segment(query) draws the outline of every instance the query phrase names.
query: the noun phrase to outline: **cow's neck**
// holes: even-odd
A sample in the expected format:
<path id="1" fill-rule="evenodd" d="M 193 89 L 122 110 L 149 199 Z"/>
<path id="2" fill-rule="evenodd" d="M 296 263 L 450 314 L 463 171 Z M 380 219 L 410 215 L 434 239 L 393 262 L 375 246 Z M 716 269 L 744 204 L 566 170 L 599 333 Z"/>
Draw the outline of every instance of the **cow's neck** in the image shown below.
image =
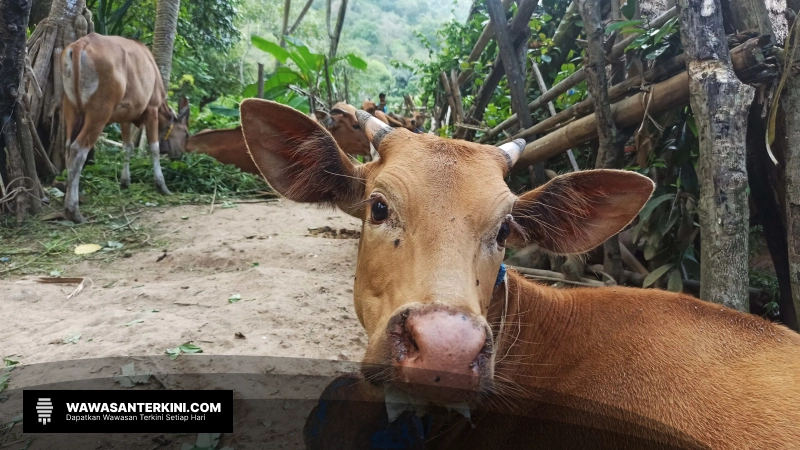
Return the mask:
<path id="1" fill-rule="evenodd" d="M 560 353 L 560 347 L 579 333 L 581 325 L 590 322 L 591 311 L 585 311 L 566 290 L 553 289 L 530 281 L 510 269 L 506 283 L 495 290 L 492 300 L 489 320 L 494 325 L 493 329 L 498 333 L 499 323 L 504 323 L 496 341 L 497 345 L 495 373 L 518 384 L 543 386 L 549 384 L 546 377 L 552 369 L 543 364 L 539 370 L 533 367 L 545 360 L 552 362 L 552 355 L 559 355 L 560 362 L 568 364 L 567 359 L 580 356 Z M 543 378 L 538 378 L 531 373 L 538 373 Z M 501 319 L 505 309 L 505 320 Z M 506 286 L 508 299 L 506 304 Z"/>

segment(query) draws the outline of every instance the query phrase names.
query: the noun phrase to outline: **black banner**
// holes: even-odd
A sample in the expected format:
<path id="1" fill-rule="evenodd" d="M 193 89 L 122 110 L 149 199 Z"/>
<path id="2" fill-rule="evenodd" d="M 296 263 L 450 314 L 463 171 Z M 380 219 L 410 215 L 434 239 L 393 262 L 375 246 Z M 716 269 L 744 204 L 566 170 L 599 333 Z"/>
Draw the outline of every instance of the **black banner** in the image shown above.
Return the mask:
<path id="1" fill-rule="evenodd" d="M 23 414 L 26 419 L 23 424 L 23 433 L 204 433 L 208 432 L 233 433 L 233 390 L 171 390 L 167 391 L 125 390 L 23 390 Z"/>

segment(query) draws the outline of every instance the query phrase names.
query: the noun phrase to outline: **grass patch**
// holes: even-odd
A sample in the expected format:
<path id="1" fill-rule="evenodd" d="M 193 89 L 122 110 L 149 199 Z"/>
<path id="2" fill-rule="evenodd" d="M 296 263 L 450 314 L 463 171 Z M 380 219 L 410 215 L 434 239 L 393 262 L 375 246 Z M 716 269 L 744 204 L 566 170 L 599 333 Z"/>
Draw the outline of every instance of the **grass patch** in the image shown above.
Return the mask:
<path id="1" fill-rule="evenodd" d="M 50 188 L 50 202 L 39 216 L 31 218 L 21 226 L 15 226 L 13 217 L 0 217 L 0 280 L 13 275 L 36 274 L 58 276 L 75 275 L 66 273 L 64 268 L 83 259 L 107 263 L 141 249 L 164 247 L 167 242 L 139 219 L 148 210 L 160 210 L 167 206 L 194 204 L 198 205 L 209 204 L 213 201 L 220 207 L 231 206 L 238 199 L 273 195 L 271 189 L 258 177 L 245 173 L 232 166 L 221 164 L 209 156 L 200 154 L 185 154 L 180 161 L 161 160 L 162 169 L 168 187 L 174 195 L 162 196 L 155 188 L 150 158 L 137 154 L 130 161 L 131 185 L 127 190 L 120 189 L 118 180 L 123 166 L 123 153 L 114 147 L 98 145 L 96 149 L 96 164 L 85 167 L 81 179 L 81 210 L 88 223 L 77 225 L 65 220 L 45 221 L 47 215 L 63 210 L 63 193 Z M 75 247 L 83 244 L 99 244 L 103 250 L 87 255 L 74 255 Z M 62 174 L 56 181 L 64 181 L 66 174 Z"/>

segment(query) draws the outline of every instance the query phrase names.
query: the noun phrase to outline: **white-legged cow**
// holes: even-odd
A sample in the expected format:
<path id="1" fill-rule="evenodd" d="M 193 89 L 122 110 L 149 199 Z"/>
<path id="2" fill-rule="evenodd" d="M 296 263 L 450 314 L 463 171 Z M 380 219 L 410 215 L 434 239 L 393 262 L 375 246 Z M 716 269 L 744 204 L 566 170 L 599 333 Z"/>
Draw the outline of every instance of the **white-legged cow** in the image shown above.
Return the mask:
<path id="1" fill-rule="evenodd" d="M 166 95 L 159 70 L 148 48 L 135 41 L 115 36 L 104 36 L 92 33 L 67 46 L 63 51 L 61 61 L 64 92 L 63 109 L 66 126 L 68 178 L 65 202 L 67 217 L 76 222 L 84 221 L 79 209 L 79 183 L 81 171 L 89 151 L 94 145 L 107 124 L 119 122 L 125 154 L 125 162 L 120 182 L 124 188 L 130 184 L 129 161 L 133 149 L 131 124 L 145 127 L 152 159 L 156 186 L 162 194 L 169 194 L 160 166 L 159 157 L 162 150 L 172 158 L 178 158 L 185 147 L 188 134 L 187 126 L 189 111 L 188 101 L 183 101 L 178 115 L 167 105 Z"/>
<path id="2" fill-rule="evenodd" d="M 381 158 L 366 165 L 353 165 L 323 128 L 291 108 L 261 100 L 246 100 L 241 106 L 243 131 L 254 160 L 272 187 L 292 201 L 334 204 L 363 221 L 354 286 L 355 310 L 369 337 L 362 373 L 377 388 L 400 392 L 441 405 L 465 402 L 473 409 L 496 394 L 538 395 L 533 409 L 564 402 L 577 413 L 560 419 L 580 421 L 583 407 L 596 414 L 574 435 L 551 437 L 549 442 L 583 442 L 579 447 L 554 447 L 531 438 L 535 430 L 515 430 L 512 419 L 489 415 L 473 416 L 472 425 L 448 428 L 429 445 L 441 448 L 631 448 L 613 440 L 633 439 L 634 424 L 644 421 L 662 429 L 659 435 L 666 447 L 729 449 L 796 449 L 800 443 L 800 336 L 781 325 L 677 293 L 621 287 L 558 289 L 531 282 L 510 270 L 503 278 L 501 267 L 506 245 L 533 243 L 554 254 L 574 254 L 589 251 L 628 225 L 653 192 L 653 182 L 637 173 L 613 170 L 592 170 L 558 176 L 539 188 L 518 196 L 503 182 L 525 144 L 517 141 L 497 147 L 392 129 L 361 110 L 358 118 Z M 580 433 L 605 425 L 591 421 L 599 417 L 617 420 L 620 433 L 594 439 Z"/>

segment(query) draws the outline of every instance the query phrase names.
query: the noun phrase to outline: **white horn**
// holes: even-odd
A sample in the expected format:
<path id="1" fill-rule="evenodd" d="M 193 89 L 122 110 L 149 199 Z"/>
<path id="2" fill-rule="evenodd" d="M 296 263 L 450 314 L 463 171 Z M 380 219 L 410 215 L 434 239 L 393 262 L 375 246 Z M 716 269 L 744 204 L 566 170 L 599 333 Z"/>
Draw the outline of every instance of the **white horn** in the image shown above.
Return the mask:
<path id="1" fill-rule="evenodd" d="M 518 160 L 523 152 L 527 142 L 523 139 L 515 139 L 514 141 L 506 143 L 498 147 L 503 151 L 503 153 L 506 158 L 509 172 L 513 166 Z"/>
<path id="2" fill-rule="evenodd" d="M 356 116 L 362 129 L 376 150 L 376 151 L 380 152 L 380 143 L 387 134 L 394 129 L 365 111 L 361 110 L 356 111 Z"/>

